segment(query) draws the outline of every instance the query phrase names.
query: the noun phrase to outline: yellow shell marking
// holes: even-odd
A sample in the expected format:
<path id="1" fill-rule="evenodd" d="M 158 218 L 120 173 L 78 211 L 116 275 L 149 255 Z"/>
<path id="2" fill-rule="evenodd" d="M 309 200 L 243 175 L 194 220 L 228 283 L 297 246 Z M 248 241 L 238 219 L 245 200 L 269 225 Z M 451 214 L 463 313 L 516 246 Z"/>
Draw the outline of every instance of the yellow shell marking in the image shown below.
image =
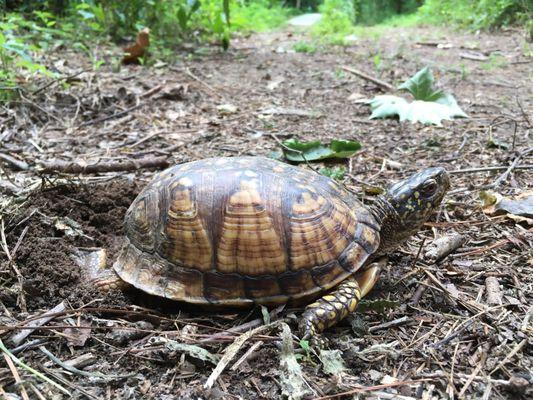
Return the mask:
<path id="1" fill-rule="evenodd" d="M 243 180 L 240 185 L 240 189 L 231 196 L 226 207 L 220 239 L 217 251 L 217 270 L 224 273 L 236 272 L 248 275 L 275 274 L 285 272 L 286 259 L 281 240 L 273 226 L 272 220 L 265 207 L 257 188 L 257 180 Z"/>
<path id="2" fill-rule="evenodd" d="M 168 219 L 164 229 L 167 240 L 162 244 L 168 260 L 176 264 L 191 267 L 195 267 L 203 271 L 209 270 L 211 266 L 212 247 L 207 233 L 198 215 L 195 202 L 191 199 L 189 189 L 180 185 L 180 182 L 188 178 L 183 178 L 170 187 L 170 201 L 168 213 Z"/>

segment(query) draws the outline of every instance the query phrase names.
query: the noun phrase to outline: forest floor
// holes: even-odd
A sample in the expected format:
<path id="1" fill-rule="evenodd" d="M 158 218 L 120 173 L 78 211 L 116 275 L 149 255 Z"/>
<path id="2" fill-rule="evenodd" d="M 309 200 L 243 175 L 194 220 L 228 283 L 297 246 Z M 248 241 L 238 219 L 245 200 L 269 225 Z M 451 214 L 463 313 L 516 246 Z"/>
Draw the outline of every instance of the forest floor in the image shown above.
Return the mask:
<path id="1" fill-rule="evenodd" d="M 533 189 L 532 168 L 532 47 L 517 30 L 475 35 L 434 28 L 394 28 L 362 37 L 345 47 L 320 46 L 313 52 L 294 52 L 294 44 L 308 40 L 305 33 L 287 30 L 235 39 L 226 54 L 213 47 L 202 50 L 173 65 L 158 63 L 152 67 L 128 66 L 115 71 L 110 67 L 118 49 L 95 48 L 109 63 L 94 71 L 89 60 L 64 48 L 48 54 L 45 63 L 68 77 L 0 107 L 0 199 L 2 212 L 0 270 L 0 342 L 24 363 L 55 383 L 47 383 L 38 375 L 4 356 L 0 365 L 0 395 L 9 398 L 174 399 L 219 398 L 231 399 L 280 398 L 291 382 L 285 360 L 291 352 L 282 348 L 280 323 L 257 330 L 244 342 L 249 320 L 262 323 L 261 310 L 209 312 L 131 292 L 100 293 L 88 284 L 72 256 L 80 249 L 106 249 L 110 266 L 119 248 L 125 211 L 155 171 L 143 168 L 132 172 L 46 173 L 45 163 L 78 161 L 86 166 L 155 158 L 157 165 L 180 163 L 212 156 L 267 155 L 280 150 L 279 141 L 292 137 L 307 140 L 351 139 L 361 141 L 363 148 L 350 159 L 336 163 L 347 168 L 344 184 L 363 195 L 366 181 L 382 188 L 424 167 L 440 165 L 452 172 L 452 188 L 442 208 L 419 233 L 392 255 L 366 308 L 325 333 L 330 348 L 338 353 L 307 354 L 296 339 L 293 343 L 302 371 L 304 398 L 324 399 L 343 398 L 532 398 L 533 231 L 530 220 L 484 213 L 479 193 L 489 188 L 508 198 Z M 442 127 L 416 125 L 395 120 L 368 120 L 369 108 L 357 100 L 384 93 L 379 86 L 343 70 L 343 66 L 353 67 L 396 86 L 426 65 L 431 65 L 440 85 L 451 90 L 469 118 L 445 121 Z M 436 264 L 424 255 L 435 237 L 463 234 L 467 243 Z M 234 355 L 210 390 L 203 387 L 223 353 Z M 295 333 L 301 308 L 289 308 L 271 316 L 283 319 Z M 343 359 L 345 371 L 332 373 L 322 364 L 337 354 Z M 215 356 L 202 362 L 199 347 Z M 241 346 L 228 347 L 239 336 Z M 491 171 L 478 170 L 489 166 L 500 167 Z M 36 328 L 22 332 L 22 325 Z M 36 319 L 48 312 L 48 320 Z M 388 305 L 381 310 L 371 304 Z M 237 333 L 227 330 L 241 325 Z"/>

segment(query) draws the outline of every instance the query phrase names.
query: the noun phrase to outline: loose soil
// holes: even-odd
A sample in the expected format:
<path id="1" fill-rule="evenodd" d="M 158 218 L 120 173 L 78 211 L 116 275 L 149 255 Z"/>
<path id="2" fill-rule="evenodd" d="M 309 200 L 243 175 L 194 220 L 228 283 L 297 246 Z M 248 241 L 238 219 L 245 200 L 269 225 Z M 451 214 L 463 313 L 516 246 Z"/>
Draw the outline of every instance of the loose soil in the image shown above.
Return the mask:
<path id="1" fill-rule="evenodd" d="M 362 311 L 324 333 L 328 348 L 340 350 L 346 369 L 333 375 L 325 373 L 319 358 L 302 350 L 295 342 L 310 398 L 525 398 L 533 394 L 531 327 L 533 235 L 529 222 L 485 215 L 481 209 L 480 190 L 493 183 L 520 154 L 519 165 L 532 165 L 531 140 L 531 48 L 519 31 L 472 35 L 433 28 L 396 29 L 371 38 L 361 38 L 346 47 L 324 47 L 312 54 L 293 52 L 294 43 L 309 39 L 304 32 L 286 31 L 236 39 L 227 54 L 211 47 L 171 65 L 127 66 L 116 73 L 108 66 L 70 78 L 66 87 L 59 83 L 0 109 L 0 151 L 28 164 L 28 170 L 18 171 L 12 163 L 1 163 L 0 192 L 6 251 L 0 257 L 0 339 L 22 360 L 71 392 L 69 396 L 23 369 L 17 368 L 31 399 L 40 392 L 45 398 L 174 399 L 221 398 L 281 398 L 284 370 L 280 363 L 280 330 L 276 328 L 255 335 L 235 354 L 234 363 L 259 339 L 263 343 L 234 371 L 229 364 L 210 391 L 202 387 L 215 366 L 164 344 L 163 338 L 201 347 L 221 356 L 235 338 L 230 328 L 261 317 L 261 310 L 204 310 L 147 296 L 132 290 L 101 293 L 88 284 L 87 277 L 73 259 L 75 250 L 105 248 L 111 266 L 121 244 L 123 214 L 155 171 L 111 172 L 89 175 L 43 174 L 39 167 L 46 161 L 81 161 L 88 164 L 165 155 L 173 164 L 214 156 L 267 155 L 280 150 L 279 141 L 293 136 L 305 140 L 358 139 L 364 148 L 348 161 L 328 165 L 344 165 L 348 172 L 343 183 L 363 197 L 368 183 L 382 188 L 424 167 L 440 165 L 451 171 L 502 165 L 499 171 L 452 174 L 452 190 L 440 211 L 420 233 L 394 253 Z M 393 84 L 401 82 L 429 63 L 440 83 L 450 89 L 470 119 L 447 121 L 443 127 L 413 125 L 392 120 L 368 120 L 369 108 L 356 100 L 381 94 L 379 87 L 341 70 L 346 64 Z M 457 232 L 466 236 L 469 242 L 437 265 L 425 259 L 425 250 L 435 237 Z M 13 333 L 63 301 L 67 309 L 17 345 L 11 342 Z M 532 170 L 516 170 L 495 190 L 507 197 L 533 188 Z M 64 50 L 45 59 L 67 76 L 90 66 L 89 61 Z M 0 364 L 0 392 L 20 396 L 23 390 L 6 363 Z M 48 357 L 40 345 L 64 362 L 84 355 L 90 359 L 72 374 Z M 294 333 L 302 308 L 290 308 L 281 312 Z M 487 278 L 497 278 L 499 304 L 489 303 Z M 490 57 L 484 62 L 460 57 L 475 52 Z M 94 49 L 110 62 L 117 50 Z M 404 319 L 388 328 L 379 324 Z M 376 70 L 375 55 L 381 60 Z"/>

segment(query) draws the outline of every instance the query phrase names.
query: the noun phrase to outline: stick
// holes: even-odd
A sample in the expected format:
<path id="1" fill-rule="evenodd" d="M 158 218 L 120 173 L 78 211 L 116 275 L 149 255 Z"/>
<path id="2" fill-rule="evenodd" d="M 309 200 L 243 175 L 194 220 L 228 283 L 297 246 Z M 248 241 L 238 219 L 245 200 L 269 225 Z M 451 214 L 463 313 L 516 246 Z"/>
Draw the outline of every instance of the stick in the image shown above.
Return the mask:
<path id="1" fill-rule="evenodd" d="M 33 95 L 35 95 L 46 89 L 56 83 L 63 80 L 67 81 L 85 72 L 91 71 L 91 69 L 84 69 L 80 71 L 70 75 L 53 80 L 50 82 L 44 85 L 32 92 Z"/>
<path id="2" fill-rule="evenodd" d="M 494 372 L 495 372 L 501 368 L 514 356 L 521 350 L 528 341 L 527 337 L 526 339 L 523 339 L 520 343 L 516 344 L 512 351 L 499 363 L 497 367 L 492 370 L 489 374 L 490 375 L 494 374 Z"/>
<path id="3" fill-rule="evenodd" d="M 475 61 L 487 61 L 489 58 L 483 55 L 480 55 L 468 53 L 461 53 L 460 56 L 460 58 L 467 59 Z"/>
<path id="4" fill-rule="evenodd" d="M 0 160 L 1 160 L 13 166 L 15 170 L 27 170 L 29 169 L 29 165 L 25 162 L 21 160 L 19 160 L 7 154 L 0 152 Z"/>
<path id="5" fill-rule="evenodd" d="M 270 324 L 260 326 L 245 333 L 240 336 L 230 345 L 226 349 L 224 355 L 219 362 L 209 377 L 204 385 L 204 389 L 210 389 L 229 363 L 235 356 L 242 346 L 247 340 L 253 336 L 266 330 L 272 329 L 280 324 L 282 321 L 281 319 Z"/>
<path id="6" fill-rule="evenodd" d="M 493 276 L 486 277 L 485 283 L 487 299 L 487 303 L 490 305 L 502 305 L 502 294 L 500 286 L 497 278 Z"/>
<path id="7" fill-rule="evenodd" d="M 24 400 L 30 400 L 29 397 L 18 372 L 15 365 L 14 364 L 12 359 L 5 353 L 3 353 L 4 358 L 12 374 L 16 384 L 21 387 L 20 388 L 21 396 Z"/>
<path id="8" fill-rule="evenodd" d="M 360 71 L 346 66 L 342 66 L 341 68 L 346 71 L 351 73 L 362 78 L 375 84 L 383 89 L 387 91 L 391 91 L 391 92 L 396 90 L 396 88 L 388 83 L 371 76 L 368 75 Z"/>
<path id="9" fill-rule="evenodd" d="M 141 107 L 141 106 L 145 104 L 141 102 L 136 105 L 129 108 L 120 112 L 113 114 L 109 116 L 103 117 L 88 121 L 77 126 L 77 128 L 80 128 L 99 123 L 104 122 L 108 120 L 118 118 L 123 116 Z"/>
<path id="10" fill-rule="evenodd" d="M 263 341 L 259 341 L 257 342 L 256 342 L 251 346 L 250 347 L 239 360 L 235 362 L 231 369 L 233 371 L 237 370 L 242 363 L 256 350 L 264 343 Z"/>
<path id="11" fill-rule="evenodd" d="M 448 171 L 449 174 L 457 174 L 472 173 L 483 172 L 494 171 L 505 170 L 509 168 L 509 166 L 490 166 L 492 167 L 487 167 L 473 168 L 456 170 Z M 521 166 L 515 166 L 514 169 L 517 170 L 526 170 L 533 169 L 533 165 L 523 165 Z"/>
<path id="12" fill-rule="evenodd" d="M 500 184 L 504 182 L 512 171 L 517 167 L 518 163 L 522 157 L 533 151 L 533 147 L 530 147 L 525 150 L 519 153 L 512 163 L 507 169 L 491 186 L 493 188 L 497 188 Z"/>
<path id="13" fill-rule="evenodd" d="M 405 316 L 400 318 L 387 322 L 374 326 L 370 327 L 368 330 L 370 333 L 378 330 L 385 329 L 395 326 L 401 325 L 409 320 L 409 316 Z"/>
<path id="14" fill-rule="evenodd" d="M 43 163 L 40 172 L 47 174 L 51 174 L 59 172 L 64 173 L 80 174 L 81 173 L 101 173 L 108 172 L 131 171 L 147 168 L 167 168 L 170 164 L 167 157 L 147 157 L 142 159 L 121 161 L 99 162 L 87 165 L 82 162 L 63 162 L 65 161 L 47 162 Z"/>
<path id="15" fill-rule="evenodd" d="M 457 249 L 463 245 L 466 241 L 466 236 L 456 233 L 448 236 L 443 236 L 437 239 L 431 244 L 431 248 L 426 252 L 425 257 L 434 262 L 440 261 Z"/>
<path id="16" fill-rule="evenodd" d="M 48 322 L 54 318 L 54 313 L 63 312 L 66 308 L 65 302 L 61 302 L 48 312 L 41 317 L 37 319 L 32 322 L 32 328 L 24 329 L 17 333 L 11 337 L 11 341 L 15 346 L 19 346 L 33 331 L 37 329 L 38 326 L 41 326 Z M 52 315 L 46 315 L 50 313 Z"/>
<path id="17" fill-rule="evenodd" d="M 44 381 L 52 385 L 70 397 L 71 393 L 57 383 L 33 368 L 25 364 L 19 359 L 15 356 L 6 348 L 1 339 L 0 340 L 0 351 L 4 352 L 8 356 L 13 360 L 13 362 L 30 373 Z"/>

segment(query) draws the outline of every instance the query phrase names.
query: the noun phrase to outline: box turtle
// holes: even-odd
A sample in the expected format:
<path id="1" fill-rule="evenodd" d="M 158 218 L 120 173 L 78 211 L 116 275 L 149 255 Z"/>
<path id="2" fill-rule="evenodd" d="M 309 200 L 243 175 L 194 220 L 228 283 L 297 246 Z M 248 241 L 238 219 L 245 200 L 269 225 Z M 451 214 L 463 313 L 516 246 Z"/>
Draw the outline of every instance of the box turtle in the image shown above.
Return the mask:
<path id="1" fill-rule="evenodd" d="M 175 166 L 157 174 L 132 203 L 125 216 L 125 244 L 112 270 L 101 271 L 94 281 L 103 289 L 131 285 L 149 294 L 194 304 L 231 306 L 274 305 L 289 302 L 314 302 L 307 307 L 300 321 L 301 335 L 307 338 L 335 324 L 355 309 L 359 300 L 372 288 L 378 277 L 381 263 L 375 262 L 417 231 L 439 205 L 450 184 L 446 171 L 441 168 L 430 168 L 392 186 L 371 205 L 364 205 L 354 195 L 332 180 L 314 172 L 262 157 L 234 157 L 205 159 Z"/>

